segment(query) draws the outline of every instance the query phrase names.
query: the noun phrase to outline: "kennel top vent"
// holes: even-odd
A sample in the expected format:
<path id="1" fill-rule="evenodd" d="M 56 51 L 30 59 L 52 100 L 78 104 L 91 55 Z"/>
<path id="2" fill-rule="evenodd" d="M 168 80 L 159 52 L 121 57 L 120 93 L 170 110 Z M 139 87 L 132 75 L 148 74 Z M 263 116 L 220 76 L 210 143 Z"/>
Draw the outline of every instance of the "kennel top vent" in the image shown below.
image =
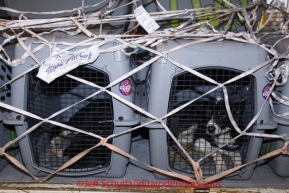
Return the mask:
<path id="1" fill-rule="evenodd" d="M 6 128 L 3 124 L 3 122 L 0 122 L 0 146 L 3 146 L 10 141 L 14 139 L 15 139 L 15 131 Z M 3 62 L 1 60 L 0 65 L 0 84 L 3 85 L 6 83 L 11 80 L 11 68 Z M 10 84 L 7 85 L 1 88 L 0 100 L 2 103 L 11 104 L 11 88 Z M 9 45 L 4 47 L 7 53 L 11 60 L 14 58 L 15 46 L 15 44 L 11 44 Z M 0 157 L 0 171 L 5 167 L 8 162 L 7 161 L 4 157 Z M 0 111 L 0 121 L 2 121 L 2 118 L 5 117 L 7 113 L 8 113 L 6 109 L 1 108 Z M 8 148 L 8 152 L 13 156 L 15 155 L 15 148 L 16 144 L 12 144 L 12 148 Z M 6 38 L 2 37 L 1 36 L 0 40 L 2 43 L 5 39 Z M 6 57 L 3 53 L 1 54 L 3 58 L 7 58 Z M 1 16 L 3 12 L 0 12 Z"/>
<path id="2" fill-rule="evenodd" d="M 3 85 L 9 81 L 11 80 L 11 68 L 3 62 L 1 60 L 0 65 L 0 84 Z M 11 85 L 9 84 L 4 87 L 1 88 L 0 99 L 0 101 L 7 104 L 11 104 Z M 7 53 L 11 60 L 14 58 L 15 46 L 15 44 L 10 44 L 4 47 Z M 2 109 L 1 108 L 0 119 L 1 120 L 2 120 L 3 114 L 6 110 Z M 1 43 L 2 42 L 6 39 L 2 37 L 0 39 Z M 7 57 L 2 53 L 1 54 L 3 58 L 5 58 Z"/>

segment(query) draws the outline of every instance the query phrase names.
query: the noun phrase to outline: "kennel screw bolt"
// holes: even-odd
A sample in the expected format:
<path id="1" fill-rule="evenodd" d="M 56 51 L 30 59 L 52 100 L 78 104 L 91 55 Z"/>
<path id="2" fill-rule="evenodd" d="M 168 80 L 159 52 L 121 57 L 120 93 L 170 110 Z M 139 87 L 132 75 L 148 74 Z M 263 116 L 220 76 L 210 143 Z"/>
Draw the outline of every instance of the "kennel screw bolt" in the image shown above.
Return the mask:
<path id="1" fill-rule="evenodd" d="M 117 119 L 119 119 L 119 121 L 123 121 L 123 117 L 121 116 Z"/>
<path id="2" fill-rule="evenodd" d="M 20 120 L 21 118 L 20 114 L 19 116 L 18 114 L 16 117 L 17 120 Z"/>

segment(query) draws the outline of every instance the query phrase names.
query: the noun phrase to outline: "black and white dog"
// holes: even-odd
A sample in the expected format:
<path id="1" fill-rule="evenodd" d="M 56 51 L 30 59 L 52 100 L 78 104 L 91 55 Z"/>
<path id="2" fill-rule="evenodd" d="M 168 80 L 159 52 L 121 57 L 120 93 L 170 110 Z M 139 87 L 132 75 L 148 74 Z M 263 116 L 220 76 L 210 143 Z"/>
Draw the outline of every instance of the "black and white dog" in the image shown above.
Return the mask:
<path id="1" fill-rule="evenodd" d="M 218 100 L 220 101 L 208 102 L 206 107 L 204 107 L 204 115 L 199 123 L 191 125 L 190 128 L 183 132 L 178 136 L 178 139 L 183 145 L 185 141 L 193 143 L 196 150 L 206 155 L 210 154 L 216 165 L 217 172 L 223 171 L 227 169 L 227 167 L 222 155 L 226 155 L 230 157 L 233 161 L 234 167 L 241 165 L 242 161 L 239 151 L 242 145 L 242 139 L 240 138 L 233 140 L 238 134 L 236 130 L 233 127 L 229 119 L 224 100 Z M 234 103 L 230 103 L 230 108 L 235 122 L 239 125 L 241 121 L 242 115 L 245 109 L 245 101 Z M 218 148 L 222 148 L 218 150 Z"/>

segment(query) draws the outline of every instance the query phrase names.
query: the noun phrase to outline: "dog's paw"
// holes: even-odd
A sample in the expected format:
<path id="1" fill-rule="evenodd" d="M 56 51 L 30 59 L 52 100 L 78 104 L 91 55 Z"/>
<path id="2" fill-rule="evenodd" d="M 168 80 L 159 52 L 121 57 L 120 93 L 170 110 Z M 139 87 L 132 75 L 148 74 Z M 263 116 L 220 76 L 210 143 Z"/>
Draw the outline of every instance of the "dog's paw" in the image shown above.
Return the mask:
<path id="1" fill-rule="evenodd" d="M 216 169 L 217 173 L 219 173 L 223 171 L 226 171 L 227 169 L 226 163 L 225 162 L 222 157 L 222 154 L 220 152 L 216 152 L 213 156 L 214 156 L 213 159 L 214 160 L 216 165 Z"/>
<path id="2" fill-rule="evenodd" d="M 224 164 L 220 165 L 216 165 L 216 172 L 219 173 L 227 170 L 227 166 Z"/>
<path id="3" fill-rule="evenodd" d="M 236 167 L 242 165 L 242 159 L 240 154 L 237 150 L 237 152 L 235 152 L 234 157 L 234 167 Z"/>
<path id="4" fill-rule="evenodd" d="M 198 151 L 199 151 L 205 154 L 205 155 L 210 154 L 213 150 L 213 149 L 209 142 L 208 142 L 202 138 L 201 138 L 197 140 L 196 141 L 194 145 Z"/>

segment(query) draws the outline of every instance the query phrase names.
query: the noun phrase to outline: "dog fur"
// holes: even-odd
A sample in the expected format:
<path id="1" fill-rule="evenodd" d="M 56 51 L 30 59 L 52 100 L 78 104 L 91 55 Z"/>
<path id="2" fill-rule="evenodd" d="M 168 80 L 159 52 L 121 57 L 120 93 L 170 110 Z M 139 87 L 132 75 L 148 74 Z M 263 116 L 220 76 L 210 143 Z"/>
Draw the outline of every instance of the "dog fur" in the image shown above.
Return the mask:
<path id="1" fill-rule="evenodd" d="M 89 148 L 97 144 L 101 140 L 96 138 L 80 133 L 74 131 L 68 130 L 58 126 L 54 126 L 50 131 L 50 150 L 46 157 L 46 160 L 50 160 L 52 155 L 54 155 L 61 159 L 66 160 L 70 159 Z M 103 111 L 105 103 L 96 104 L 92 103 L 82 108 L 76 113 L 66 122 L 63 124 L 69 125 L 76 128 L 102 136 L 107 136 L 111 131 L 113 125 L 110 120 L 102 120 L 105 116 L 105 112 Z M 111 152 L 106 146 L 100 146 L 95 148 L 69 167 L 75 169 L 79 168 L 92 167 L 102 167 L 106 165 L 110 160 L 110 156 Z M 97 106 L 98 108 L 94 107 Z"/>
<path id="2" fill-rule="evenodd" d="M 220 100 L 218 101 L 208 102 L 206 107 L 204 107 L 205 111 L 199 123 L 191 125 L 187 130 L 179 134 L 178 139 L 183 145 L 186 141 L 194 144 L 195 149 L 205 155 L 211 154 L 210 156 L 216 164 L 216 171 L 220 172 L 228 169 L 222 155 L 226 155 L 230 157 L 233 161 L 234 167 L 238 166 L 242 164 L 242 160 L 239 151 L 242 145 L 242 139 L 240 138 L 233 140 L 238 134 L 236 130 L 233 127 L 229 119 L 224 100 Z M 241 121 L 242 115 L 245 109 L 245 103 L 244 101 L 235 103 L 230 104 L 230 108 L 235 122 L 239 125 Z"/>

